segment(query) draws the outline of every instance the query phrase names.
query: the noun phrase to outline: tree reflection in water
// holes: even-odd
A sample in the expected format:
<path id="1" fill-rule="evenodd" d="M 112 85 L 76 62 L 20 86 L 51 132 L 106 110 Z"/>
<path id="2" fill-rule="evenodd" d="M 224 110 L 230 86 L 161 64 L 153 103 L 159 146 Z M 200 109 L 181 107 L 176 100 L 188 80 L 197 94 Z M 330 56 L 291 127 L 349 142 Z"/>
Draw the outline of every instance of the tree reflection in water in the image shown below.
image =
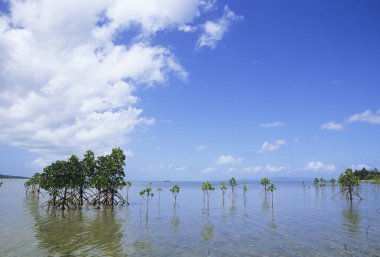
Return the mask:
<path id="1" fill-rule="evenodd" d="M 353 204 L 351 203 L 347 209 L 343 209 L 342 212 L 342 214 L 346 223 L 343 227 L 347 232 L 355 234 L 359 231 L 360 223 L 360 214 L 358 210 L 359 209 L 354 208 Z"/>
<path id="2" fill-rule="evenodd" d="M 203 239 L 208 243 L 208 255 L 206 256 L 210 256 L 210 241 L 213 239 L 214 235 L 214 225 L 210 223 L 207 223 L 204 227 L 200 234 Z"/>
<path id="3" fill-rule="evenodd" d="M 46 212 L 39 207 L 39 203 L 37 199 L 28 199 L 27 203 L 30 214 L 34 222 L 34 226 L 35 236 L 41 249 L 50 255 L 59 256 L 90 255 L 103 256 L 128 256 L 123 250 L 121 222 L 115 216 L 115 212 L 111 209 L 96 210 L 92 209 L 88 211 L 84 210 L 75 210 L 62 212 L 60 211 Z"/>

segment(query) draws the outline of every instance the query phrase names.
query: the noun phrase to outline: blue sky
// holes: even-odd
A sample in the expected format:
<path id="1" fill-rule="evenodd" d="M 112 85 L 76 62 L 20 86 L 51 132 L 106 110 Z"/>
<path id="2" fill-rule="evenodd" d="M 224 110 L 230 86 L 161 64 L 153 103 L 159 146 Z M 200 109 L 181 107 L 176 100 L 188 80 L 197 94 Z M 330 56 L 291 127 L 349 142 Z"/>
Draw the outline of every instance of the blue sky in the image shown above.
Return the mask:
<path id="1" fill-rule="evenodd" d="M 98 154 L 103 154 L 113 147 L 120 146 L 127 152 L 126 176 L 133 180 L 190 180 L 225 179 L 234 176 L 240 179 L 256 179 L 262 177 L 335 177 L 347 167 L 380 167 L 380 47 L 380 3 L 376 1 L 221 1 L 156 1 L 147 1 L 143 4 L 128 0 L 111 2 L 104 1 L 84 1 L 79 5 L 70 1 L 54 6 L 44 1 L 10 1 L 1 5 L 0 65 L 3 71 L 0 75 L 0 173 L 24 175 L 31 175 L 53 160 L 66 157 L 73 153 L 81 155 L 85 149 L 92 148 Z"/>

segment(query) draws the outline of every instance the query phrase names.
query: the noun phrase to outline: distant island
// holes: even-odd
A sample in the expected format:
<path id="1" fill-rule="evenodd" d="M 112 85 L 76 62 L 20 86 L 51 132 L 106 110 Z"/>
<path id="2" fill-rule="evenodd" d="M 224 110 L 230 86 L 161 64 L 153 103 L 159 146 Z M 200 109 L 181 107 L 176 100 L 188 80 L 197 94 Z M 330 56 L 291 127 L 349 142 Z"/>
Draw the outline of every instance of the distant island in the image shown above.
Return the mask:
<path id="1" fill-rule="evenodd" d="M 18 176 L 6 175 L 0 174 L 0 179 L 29 179 L 29 177 Z"/>

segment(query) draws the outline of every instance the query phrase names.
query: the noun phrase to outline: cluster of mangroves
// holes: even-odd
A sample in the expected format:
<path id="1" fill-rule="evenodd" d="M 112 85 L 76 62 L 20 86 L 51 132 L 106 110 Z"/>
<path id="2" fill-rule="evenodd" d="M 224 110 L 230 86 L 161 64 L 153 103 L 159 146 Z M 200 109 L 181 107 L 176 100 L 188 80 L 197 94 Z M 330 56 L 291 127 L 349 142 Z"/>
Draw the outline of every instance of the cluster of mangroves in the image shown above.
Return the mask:
<path id="1" fill-rule="evenodd" d="M 108 206 L 113 206 L 116 204 L 123 204 L 128 203 L 119 193 L 128 183 L 124 181 L 125 174 L 124 170 L 125 162 L 125 153 L 119 148 L 113 148 L 110 154 L 100 156 L 95 158 L 94 154 L 90 149 L 85 153 L 83 159 L 80 160 L 77 156 L 73 155 L 67 160 L 60 160 L 56 161 L 44 168 L 42 173 L 37 173 L 30 178 L 25 184 L 26 190 L 26 194 L 33 194 L 38 196 L 42 194 L 41 189 L 48 193 L 49 198 L 43 205 L 49 210 L 50 208 L 63 210 L 81 207 L 85 204 L 90 204 L 100 207 L 101 205 Z"/>

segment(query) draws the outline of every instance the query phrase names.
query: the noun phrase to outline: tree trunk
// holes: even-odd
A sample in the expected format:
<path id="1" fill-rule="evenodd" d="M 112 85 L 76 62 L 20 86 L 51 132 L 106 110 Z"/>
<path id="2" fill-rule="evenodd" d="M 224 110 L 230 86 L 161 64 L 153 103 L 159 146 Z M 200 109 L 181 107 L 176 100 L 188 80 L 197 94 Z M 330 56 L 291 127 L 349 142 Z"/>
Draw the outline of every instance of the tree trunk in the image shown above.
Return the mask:
<path id="1" fill-rule="evenodd" d="M 348 190 L 349 188 L 349 198 L 351 202 L 353 198 L 352 195 L 352 186 L 349 186 Z"/>
<path id="2" fill-rule="evenodd" d="M 79 201 L 79 206 L 82 207 L 83 205 L 83 192 L 84 194 L 83 189 L 83 185 L 81 185 L 79 191 L 80 196 L 78 197 L 80 198 Z"/>
<path id="3" fill-rule="evenodd" d="M 98 190 L 98 209 L 100 209 L 101 193 L 100 189 L 98 189 Z"/>
<path id="4" fill-rule="evenodd" d="M 64 193 L 63 201 L 62 206 L 62 210 L 65 210 L 66 200 L 67 192 L 67 188 L 65 188 Z"/>
<path id="5" fill-rule="evenodd" d="M 147 229 L 148 219 L 148 210 L 149 200 L 149 196 L 148 194 L 146 201 L 146 225 L 145 223 L 146 227 Z M 141 206 L 140 208 L 140 213 L 141 211 Z M 140 215 L 141 217 L 141 214 Z"/>
<path id="6" fill-rule="evenodd" d="M 111 204 L 112 208 L 114 204 L 114 200 L 115 190 L 114 189 L 111 189 Z"/>
<path id="7" fill-rule="evenodd" d="M 207 193 L 207 212 L 209 212 L 209 193 Z"/>

